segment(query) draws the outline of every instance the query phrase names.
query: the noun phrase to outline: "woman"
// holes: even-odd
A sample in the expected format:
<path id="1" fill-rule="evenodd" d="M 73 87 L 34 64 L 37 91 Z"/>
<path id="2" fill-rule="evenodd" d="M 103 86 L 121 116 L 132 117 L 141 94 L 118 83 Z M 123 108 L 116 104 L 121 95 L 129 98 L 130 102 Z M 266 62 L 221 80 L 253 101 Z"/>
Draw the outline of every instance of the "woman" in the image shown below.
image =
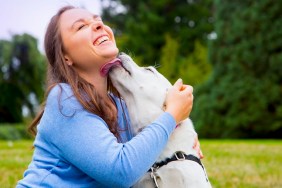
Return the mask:
<path id="1" fill-rule="evenodd" d="M 108 62 L 116 58 L 118 51 L 112 30 L 102 22 L 101 18 L 92 14 L 85 10 L 68 6 L 59 10 L 49 23 L 45 37 L 45 51 L 49 63 L 47 80 L 48 84 L 47 98 L 44 108 L 31 125 L 30 129 L 36 136 L 34 144 L 34 153 L 32 161 L 24 174 L 24 178 L 18 182 L 17 188 L 24 187 L 130 187 L 150 168 L 166 144 L 169 136 L 179 122 L 187 117 L 191 111 L 193 102 L 192 87 L 183 84 L 179 80 L 168 92 L 166 103 L 166 110 L 162 115 L 135 137 L 131 134 L 126 107 L 119 97 L 116 91 L 111 86 L 110 80 L 100 74 L 100 68 Z"/>

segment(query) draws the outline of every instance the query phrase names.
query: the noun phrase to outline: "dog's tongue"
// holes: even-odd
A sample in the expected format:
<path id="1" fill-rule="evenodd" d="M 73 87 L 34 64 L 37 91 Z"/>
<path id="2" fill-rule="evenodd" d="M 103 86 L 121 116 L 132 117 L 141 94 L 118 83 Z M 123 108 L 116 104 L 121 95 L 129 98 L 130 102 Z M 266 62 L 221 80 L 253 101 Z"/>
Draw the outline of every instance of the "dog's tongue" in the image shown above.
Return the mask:
<path id="1" fill-rule="evenodd" d="M 115 66 L 121 66 L 121 60 L 118 58 L 116 58 L 111 61 L 103 65 L 100 69 L 100 74 L 105 77 L 106 76 L 107 76 L 111 68 Z"/>

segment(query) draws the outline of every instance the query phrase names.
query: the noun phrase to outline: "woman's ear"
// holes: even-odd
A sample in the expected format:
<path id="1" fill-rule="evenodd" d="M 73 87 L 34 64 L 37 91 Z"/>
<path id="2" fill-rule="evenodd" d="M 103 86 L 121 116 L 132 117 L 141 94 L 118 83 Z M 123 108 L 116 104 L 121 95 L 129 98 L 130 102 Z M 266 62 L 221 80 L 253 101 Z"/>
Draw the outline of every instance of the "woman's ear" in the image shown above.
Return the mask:
<path id="1" fill-rule="evenodd" d="M 66 63 L 70 66 L 72 66 L 73 63 L 70 58 L 66 55 L 64 57 Z"/>

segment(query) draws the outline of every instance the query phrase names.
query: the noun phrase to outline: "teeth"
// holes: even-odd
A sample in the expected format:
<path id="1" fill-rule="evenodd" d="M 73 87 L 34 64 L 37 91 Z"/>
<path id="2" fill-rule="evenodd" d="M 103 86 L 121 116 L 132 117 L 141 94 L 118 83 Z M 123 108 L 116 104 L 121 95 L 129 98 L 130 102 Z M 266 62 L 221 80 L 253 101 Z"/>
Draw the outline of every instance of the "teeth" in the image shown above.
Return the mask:
<path id="1" fill-rule="evenodd" d="M 101 44 L 102 42 L 110 40 L 109 39 L 109 37 L 107 36 L 103 36 L 99 38 L 95 41 L 94 45 L 97 46 Z"/>

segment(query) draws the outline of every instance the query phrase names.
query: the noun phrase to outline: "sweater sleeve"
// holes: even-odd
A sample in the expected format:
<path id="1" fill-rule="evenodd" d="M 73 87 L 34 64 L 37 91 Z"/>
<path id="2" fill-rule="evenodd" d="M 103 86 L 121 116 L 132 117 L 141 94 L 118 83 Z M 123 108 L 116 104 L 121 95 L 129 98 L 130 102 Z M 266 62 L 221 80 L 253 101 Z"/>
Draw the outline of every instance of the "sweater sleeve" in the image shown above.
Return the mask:
<path id="1" fill-rule="evenodd" d="M 69 88 L 64 87 L 62 92 L 56 87 L 51 92 L 48 97 L 45 110 L 45 117 L 43 116 L 42 121 L 48 121 L 48 126 L 45 126 L 46 137 L 59 151 L 60 156 L 68 161 L 85 173 L 102 184 L 112 187 L 130 187 L 147 171 L 156 160 L 165 146 L 171 133 L 174 129 L 176 124 L 174 118 L 168 113 L 164 113 L 150 125 L 143 129 L 143 131 L 126 143 L 118 143 L 117 139 L 109 130 L 105 122 L 98 116 L 90 113 L 83 109 L 75 98 L 70 96 Z M 58 95 L 61 93 L 61 100 L 58 100 Z"/>

